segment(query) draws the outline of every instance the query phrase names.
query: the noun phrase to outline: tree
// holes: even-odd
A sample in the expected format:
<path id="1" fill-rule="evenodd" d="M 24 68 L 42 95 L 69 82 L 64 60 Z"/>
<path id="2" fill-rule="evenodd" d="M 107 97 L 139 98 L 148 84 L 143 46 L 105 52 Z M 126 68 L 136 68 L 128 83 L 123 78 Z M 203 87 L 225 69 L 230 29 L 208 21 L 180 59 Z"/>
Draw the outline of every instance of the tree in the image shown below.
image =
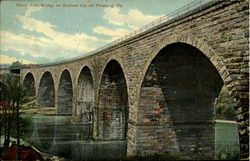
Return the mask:
<path id="1" fill-rule="evenodd" d="M 4 76 L 3 81 L 1 84 L 1 116 L 1 127 L 3 124 L 4 140 L 4 148 L 5 148 L 9 147 L 10 139 L 10 134 L 11 124 L 11 120 L 10 122 L 12 115 L 11 117 L 10 102 L 11 102 L 10 97 L 10 92 L 9 88 L 7 84 L 7 77 L 5 77 Z"/>
<path id="2" fill-rule="evenodd" d="M 21 85 L 19 77 L 13 75 L 9 75 L 4 78 L 4 80 L 6 87 L 2 92 L 3 97 L 1 98 L 4 105 L 3 107 L 2 105 L 2 112 L 3 116 L 4 130 L 5 137 L 4 142 L 4 147 L 7 148 L 9 147 L 11 132 L 11 127 L 15 127 L 17 143 L 17 160 L 18 158 L 18 148 L 20 144 L 20 119 L 19 121 L 20 113 L 20 104 L 24 103 L 24 99 L 26 95 L 26 91 L 22 84 Z"/>
<path id="3" fill-rule="evenodd" d="M 14 61 L 10 67 L 11 68 L 16 68 L 25 67 L 25 65 L 18 61 L 15 62 Z"/>
<path id="4" fill-rule="evenodd" d="M 236 117 L 235 113 L 234 108 L 236 106 L 232 100 L 229 95 L 229 93 L 225 86 L 223 86 L 221 90 L 220 94 L 217 100 L 215 107 L 216 115 L 216 119 L 234 120 L 235 120 L 235 115 Z"/>
<path id="5" fill-rule="evenodd" d="M 3 116 L 2 118 L 3 113 L 7 106 L 6 102 L 2 101 L 5 100 L 6 95 L 6 91 L 5 93 L 7 87 L 6 86 L 1 80 L 0 82 L 0 138 L 1 140 L 2 132 L 2 128 L 4 124 L 3 123 Z"/>

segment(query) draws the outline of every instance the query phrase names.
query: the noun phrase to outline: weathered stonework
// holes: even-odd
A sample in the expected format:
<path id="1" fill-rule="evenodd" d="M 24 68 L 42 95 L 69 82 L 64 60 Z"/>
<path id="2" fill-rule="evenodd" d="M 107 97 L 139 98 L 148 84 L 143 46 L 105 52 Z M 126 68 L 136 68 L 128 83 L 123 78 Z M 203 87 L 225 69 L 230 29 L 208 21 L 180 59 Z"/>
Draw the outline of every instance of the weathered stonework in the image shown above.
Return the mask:
<path id="1" fill-rule="evenodd" d="M 98 132 L 97 139 L 112 140 L 121 140 L 126 139 L 127 133 L 128 108 L 128 99 L 126 83 L 122 69 L 117 61 L 111 60 L 107 65 L 102 76 L 101 81 L 99 92 L 99 97 L 98 120 Z"/>
<path id="2" fill-rule="evenodd" d="M 72 86 L 72 82 L 70 74 L 68 70 L 64 70 L 62 74 L 61 73 L 60 81 L 58 87 L 58 104 L 57 113 L 60 114 L 67 114 L 71 115 L 72 113 L 72 101 L 73 95 Z"/>
<path id="3" fill-rule="evenodd" d="M 42 77 L 40 82 L 39 83 L 38 94 L 37 93 L 38 101 L 38 105 L 44 107 L 51 107 L 55 106 L 55 89 L 52 76 L 51 75 L 49 72 L 45 72 Z"/>
<path id="4" fill-rule="evenodd" d="M 135 36 L 121 43 L 87 57 L 65 63 L 21 70 L 21 77 L 25 80 L 25 75 L 30 72 L 35 77 L 35 85 L 37 97 L 41 97 L 38 91 L 45 87 L 39 85 L 45 72 L 50 73 L 52 78 L 55 89 L 55 106 L 58 107 L 58 99 L 59 85 L 61 74 L 67 68 L 71 76 L 73 96 L 72 111 L 73 119 L 77 114 L 77 95 L 78 81 L 81 70 L 86 66 L 89 68 L 93 78 L 94 101 L 93 108 L 93 138 L 99 139 L 105 130 L 99 126 L 107 120 L 100 120 L 100 113 L 103 116 L 111 116 L 113 112 L 102 111 L 101 102 L 103 97 L 102 93 L 103 85 L 102 81 L 105 76 L 105 70 L 111 60 L 116 60 L 121 67 L 127 89 L 129 113 L 127 123 L 127 134 L 123 134 L 127 139 L 127 149 L 128 155 L 145 153 L 160 152 L 166 151 L 173 153 L 180 153 L 184 156 L 192 157 L 195 152 L 197 157 L 208 158 L 214 157 L 213 151 L 214 147 L 214 130 L 212 106 L 203 105 L 193 113 L 202 114 L 199 119 L 184 110 L 180 108 L 180 116 L 177 112 L 171 112 L 171 100 L 166 100 L 162 94 L 162 89 L 152 86 L 145 86 L 149 71 L 155 58 L 159 55 L 163 48 L 176 44 L 178 49 L 183 49 L 187 45 L 199 50 L 207 60 L 203 63 L 208 64 L 208 68 L 199 67 L 205 71 L 199 71 L 203 76 L 195 75 L 196 80 L 205 82 L 199 86 L 201 93 L 208 90 L 211 84 L 215 87 L 216 92 L 219 88 L 221 82 L 204 78 L 207 75 L 215 79 L 214 75 L 206 74 L 207 69 L 213 69 L 215 75 L 219 75 L 230 93 L 230 95 L 237 105 L 236 107 L 240 138 L 241 152 L 241 158 L 246 158 L 249 154 L 248 145 L 249 139 L 249 133 L 248 129 L 249 125 L 249 56 L 249 23 L 249 15 L 248 0 L 234 0 L 232 1 L 215 1 L 179 17 L 173 19 L 159 26 Z M 212 90 L 206 93 L 211 103 L 216 94 Z M 181 80 L 188 80 L 185 73 L 176 78 L 177 82 Z M 198 69 L 193 68 L 188 70 L 182 70 L 185 72 L 197 73 Z M 183 86 L 188 96 L 193 90 Z M 170 92 L 168 96 L 176 101 L 174 94 Z M 182 145 L 190 138 L 190 144 Z M 194 65 L 196 61 L 191 61 L 190 66 Z M 178 118 L 185 118 L 190 114 L 189 118 L 181 120 Z M 166 88 L 173 86 L 166 83 Z M 179 133 L 178 128 L 185 132 Z M 188 81 L 187 86 L 191 86 L 190 81 Z M 191 106 L 193 102 L 186 102 Z M 161 70 L 168 71 L 167 67 Z M 156 100 L 162 103 L 156 104 Z M 118 138 L 114 136 L 108 139 Z M 177 113 L 174 116 L 170 113 Z M 200 52 L 193 52 L 192 53 L 197 54 Z M 173 73 L 173 77 L 177 76 Z"/>
<path id="5" fill-rule="evenodd" d="M 147 72 L 142 85 L 138 115 L 138 122 L 143 128 L 138 130 L 141 135 L 145 133 L 145 137 L 138 137 L 138 149 L 140 149 L 141 153 L 153 153 L 158 152 L 162 149 L 167 152 L 174 153 L 179 153 L 184 157 L 192 156 L 192 158 L 200 158 L 204 156 L 214 158 L 214 154 L 209 152 L 214 151 L 214 130 L 212 122 L 214 110 L 213 108 L 215 100 L 218 96 L 223 84 L 219 74 L 211 63 L 200 51 L 193 47 L 182 43 L 174 43 L 162 49 L 152 62 Z M 152 136 L 151 142 L 145 143 Z M 150 148 L 154 145 L 154 149 Z M 150 151 L 146 152 L 148 148 Z"/>
<path id="6" fill-rule="evenodd" d="M 89 68 L 88 67 L 84 67 L 81 72 L 78 79 L 77 86 L 77 105 L 75 114 L 76 118 L 76 120 L 75 121 L 80 123 L 87 124 L 92 124 L 93 116 L 94 95 L 93 78 Z"/>
<path id="7" fill-rule="evenodd" d="M 36 96 L 35 81 L 35 80 L 32 74 L 31 73 L 27 73 L 27 76 L 26 74 L 24 81 L 23 79 L 23 83 L 27 91 L 26 91 L 28 96 L 33 97 L 31 96 Z"/>

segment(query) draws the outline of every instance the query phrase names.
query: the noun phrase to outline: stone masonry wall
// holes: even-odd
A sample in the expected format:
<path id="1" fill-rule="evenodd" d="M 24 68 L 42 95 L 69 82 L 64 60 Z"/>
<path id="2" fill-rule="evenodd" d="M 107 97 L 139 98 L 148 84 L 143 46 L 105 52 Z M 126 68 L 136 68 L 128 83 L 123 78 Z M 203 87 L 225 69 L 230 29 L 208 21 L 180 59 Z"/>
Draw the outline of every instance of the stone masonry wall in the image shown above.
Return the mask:
<path id="1" fill-rule="evenodd" d="M 193 47 L 182 43 L 174 43 L 164 48 L 155 58 L 152 62 L 145 76 L 141 89 L 141 93 L 138 116 L 138 123 L 142 126 L 138 130 L 138 134 L 146 137 L 138 137 L 138 144 L 137 148 L 140 153 L 156 153 L 164 150 L 165 152 L 172 153 L 187 157 L 192 156 L 192 158 L 214 158 L 214 154 L 210 152 L 214 150 L 214 128 L 212 123 L 214 111 L 214 104 L 215 100 L 218 96 L 223 84 L 219 74 L 211 63 L 200 51 Z M 147 143 L 148 138 L 152 139 Z"/>
<path id="2" fill-rule="evenodd" d="M 24 81 L 23 82 L 24 85 L 27 91 L 26 91 L 28 96 L 32 97 L 35 96 L 36 96 L 35 81 L 33 75 L 30 73 L 28 73 L 25 77 Z"/>
<path id="3" fill-rule="evenodd" d="M 84 67 L 86 68 L 83 68 L 79 76 L 79 78 L 77 84 L 77 106 L 75 110 L 76 110 L 76 122 L 86 124 L 92 124 L 93 119 L 93 112 L 94 98 L 93 79 L 93 78 L 89 69 L 90 68 Z"/>
<path id="4" fill-rule="evenodd" d="M 38 92 L 37 97 L 38 98 L 37 101 L 38 101 L 37 104 L 42 107 L 53 107 L 55 104 L 55 89 L 52 76 L 51 75 L 49 72 L 45 72 L 41 79 L 41 81 L 39 83 L 39 88 L 36 88 Z"/>
<path id="5" fill-rule="evenodd" d="M 73 94 L 72 87 L 72 83 L 71 79 L 70 74 L 67 70 L 64 70 L 60 78 L 60 80 L 58 88 L 58 108 L 57 113 L 60 114 L 69 114 L 69 116 L 72 112 L 72 100 Z"/>
<path id="6" fill-rule="evenodd" d="M 122 140 L 126 139 L 127 133 L 128 106 L 127 93 L 127 89 L 125 80 L 124 75 L 120 66 L 117 61 L 111 60 L 105 69 L 102 77 L 99 94 L 99 98 L 98 119 L 98 132 L 97 139 L 108 140 Z"/>

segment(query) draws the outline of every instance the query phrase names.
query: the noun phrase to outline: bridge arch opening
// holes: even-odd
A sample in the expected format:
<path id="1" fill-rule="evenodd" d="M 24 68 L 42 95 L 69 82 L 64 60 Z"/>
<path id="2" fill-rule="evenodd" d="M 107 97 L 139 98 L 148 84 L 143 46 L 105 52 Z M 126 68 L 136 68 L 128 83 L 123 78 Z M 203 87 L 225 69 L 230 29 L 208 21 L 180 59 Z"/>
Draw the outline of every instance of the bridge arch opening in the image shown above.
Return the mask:
<path id="1" fill-rule="evenodd" d="M 142 144 L 140 149 L 148 149 L 145 153 L 166 152 L 173 154 L 180 154 L 186 157 L 197 158 L 201 157 L 206 158 L 214 158 L 214 144 L 215 139 L 214 128 L 214 105 L 223 85 L 223 80 L 214 66 L 206 56 L 198 49 L 186 43 L 173 43 L 163 48 L 152 61 L 145 75 L 140 91 L 140 96 L 138 116 L 139 123 L 143 124 L 140 129 L 141 135 L 149 136 L 152 138 L 150 142 L 146 139 L 149 144 Z M 146 142 L 143 137 L 138 140 L 140 146 L 140 142 Z"/>
<path id="2" fill-rule="evenodd" d="M 70 74 L 71 73 L 67 70 L 64 70 L 61 75 L 60 77 L 58 89 L 58 109 L 57 113 L 60 114 L 71 114 L 72 112 L 72 107 L 73 101 L 72 103 L 73 95 L 72 84 L 72 80 Z"/>
<path id="3" fill-rule="evenodd" d="M 114 139 L 125 140 L 127 137 L 127 133 L 128 107 L 128 98 L 127 87 L 125 77 L 122 69 L 119 63 L 115 60 L 111 60 L 106 66 L 102 76 L 101 81 L 99 92 L 99 103 L 98 128 L 99 126 L 98 134 L 101 138 L 105 140 Z"/>
<path id="4" fill-rule="evenodd" d="M 77 99 L 76 118 L 76 122 L 82 123 L 85 124 L 92 124 L 93 107 L 94 103 L 94 93 L 93 78 L 91 72 L 89 68 L 85 66 L 81 71 L 78 79 L 77 88 Z"/>
<path id="5" fill-rule="evenodd" d="M 44 107 L 54 107 L 55 105 L 55 90 L 53 78 L 50 72 L 49 73 L 48 71 L 43 74 L 39 84 L 38 95 L 38 105 Z"/>
<path id="6" fill-rule="evenodd" d="M 23 84 L 26 90 L 27 90 L 26 93 L 27 91 L 27 96 L 32 97 L 34 97 L 36 95 L 35 86 L 35 80 L 33 74 L 29 72 L 29 73 L 26 74 L 24 79 Z"/>

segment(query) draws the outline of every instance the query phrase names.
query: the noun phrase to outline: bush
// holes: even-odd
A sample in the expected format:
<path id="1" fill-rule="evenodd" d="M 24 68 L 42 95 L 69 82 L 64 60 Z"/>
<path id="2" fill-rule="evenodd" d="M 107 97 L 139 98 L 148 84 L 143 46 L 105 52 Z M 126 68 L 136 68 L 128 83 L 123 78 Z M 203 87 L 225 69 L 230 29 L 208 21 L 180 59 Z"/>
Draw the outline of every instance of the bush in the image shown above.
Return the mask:
<path id="1" fill-rule="evenodd" d="M 235 120 L 235 115 L 236 117 L 235 113 L 234 108 L 236 106 L 231 98 L 230 99 L 229 93 L 225 86 L 223 86 L 221 90 L 220 94 L 215 105 L 216 119 L 233 120 Z"/>

